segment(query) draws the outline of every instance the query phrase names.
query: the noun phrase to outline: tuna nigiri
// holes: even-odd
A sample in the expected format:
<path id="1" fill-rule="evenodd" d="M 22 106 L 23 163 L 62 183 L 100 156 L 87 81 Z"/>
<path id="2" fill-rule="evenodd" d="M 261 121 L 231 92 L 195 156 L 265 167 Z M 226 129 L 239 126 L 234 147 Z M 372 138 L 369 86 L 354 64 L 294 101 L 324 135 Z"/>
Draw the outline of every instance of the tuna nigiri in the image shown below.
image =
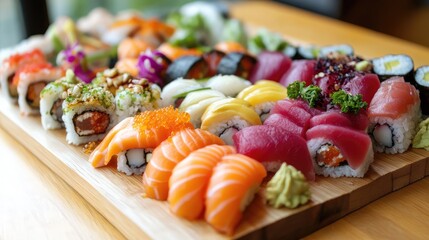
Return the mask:
<path id="1" fill-rule="evenodd" d="M 284 73 L 284 74 L 281 78 L 280 83 L 286 87 L 290 84 L 298 80 L 305 82 L 307 86 L 308 85 L 312 83 L 313 76 L 315 75 L 315 69 L 316 61 L 314 60 L 297 60 L 293 61 L 288 71 Z"/>
<path id="2" fill-rule="evenodd" d="M 300 136 L 283 129 L 273 126 L 263 125 L 261 126 L 253 126 L 245 128 L 238 132 L 233 136 L 234 144 L 237 148 L 237 152 L 258 160 L 265 166 L 267 170 L 273 172 L 277 171 L 283 162 L 293 166 L 304 174 L 308 180 L 315 180 L 315 174 L 313 168 L 313 164 L 305 140 Z"/>
<path id="3" fill-rule="evenodd" d="M 214 145 L 210 145 L 193 152 L 175 167 L 169 181 L 169 188 L 168 201 L 172 212 L 181 217 L 191 220 L 196 219 L 202 215 L 204 210 L 205 195 L 209 181 L 212 175 L 213 169 L 221 160 L 223 156 L 236 153 L 235 147 L 230 146 Z"/>
<path id="4" fill-rule="evenodd" d="M 257 62 L 252 71 L 249 78 L 251 82 L 255 83 L 260 80 L 271 80 L 277 82 L 281 80 L 283 74 L 288 71 L 292 63 L 292 61 L 289 57 L 282 53 L 278 52 L 270 52 L 266 51 L 261 53 L 257 57 Z"/>
<path id="5" fill-rule="evenodd" d="M 220 163 L 215 167 L 207 189 L 206 198 L 206 207 L 205 218 L 207 222 L 220 232 L 228 234 L 232 234 L 242 217 L 245 207 L 250 204 L 262 181 L 266 174 L 265 168 L 258 162 L 253 159 L 240 154 L 232 154 L 223 157 Z"/>
<path id="6" fill-rule="evenodd" d="M 207 145 L 216 144 L 223 145 L 224 143 L 220 138 L 206 131 L 199 129 L 185 129 L 178 132 L 160 144 L 154 151 L 151 159 L 147 167 L 143 176 L 143 186 L 145 190 L 145 196 L 158 200 L 167 200 L 169 188 L 168 185 L 170 177 L 175 166 L 192 152 Z"/>

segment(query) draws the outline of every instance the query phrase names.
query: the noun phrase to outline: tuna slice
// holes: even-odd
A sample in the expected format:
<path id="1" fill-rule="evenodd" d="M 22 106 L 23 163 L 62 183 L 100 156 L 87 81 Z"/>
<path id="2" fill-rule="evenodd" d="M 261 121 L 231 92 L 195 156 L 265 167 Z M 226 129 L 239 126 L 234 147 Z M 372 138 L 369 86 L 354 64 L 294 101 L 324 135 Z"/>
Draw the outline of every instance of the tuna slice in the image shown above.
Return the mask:
<path id="1" fill-rule="evenodd" d="M 362 99 L 369 104 L 370 104 L 372 99 L 379 88 L 380 86 L 380 82 L 378 76 L 375 74 L 367 74 L 363 75 L 360 75 L 356 76 L 346 84 L 342 87 L 342 89 L 354 95 L 358 94 L 362 94 Z"/>
<path id="2" fill-rule="evenodd" d="M 330 142 L 338 148 L 346 159 L 349 165 L 352 169 L 356 169 L 365 163 L 368 152 L 372 149 L 372 145 L 370 137 L 366 133 L 343 127 L 330 125 L 319 125 L 309 129 L 306 133 L 307 139 L 308 141 L 319 138 L 325 139 Z"/>
<path id="3" fill-rule="evenodd" d="M 249 79 L 253 83 L 260 80 L 270 80 L 274 81 L 279 82 L 284 73 L 290 68 L 292 61 L 289 57 L 279 52 L 267 52 L 267 51 L 259 54 L 257 58 L 257 63 L 253 69 Z"/>
<path id="4" fill-rule="evenodd" d="M 233 136 L 234 143 L 239 153 L 246 155 L 259 161 L 270 171 L 277 171 L 283 161 L 284 162 L 293 166 L 304 174 L 308 180 L 315 180 L 315 174 L 313 165 L 307 145 L 305 140 L 298 135 L 274 126 L 262 125 L 257 126 L 253 126 L 242 129 Z M 258 138 L 258 142 L 254 140 Z"/>
<path id="5" fill-rule="evenodd" d="M 304 138 L 305 138 L 305 130 L 303 127 L 296 124 L 292 121 L 286 116 L 279 114 L 275 113 L 277 114 L 272 114 L 264 121 L 264 125 L 276 126 L 277 127 L 281 128 L 290 132 L 298 135 Z"/>
<path id="6" fill-rule="evenodd" d="M 280 83 L 285 86 L 287 86 L 292 83 L 298 80 L 306 83 L 306 85 L 310 85 L 312 83 L 312 79 L 315 74 L 315 67 L 316 61 L 314 60 L 296 60 L 292 62 L 291 66 L 287 72 L 281 77 Z"/>
<path id="7" fill-rule="evenodd" d="M 345 127 L 352 128 L 356 130 L 366 131 L 368 127 L 369 123 L 369 119 L 365 113 L 352 114 L 342 113 L 336 110 L 332 110 L 315 116 L 310 119 L 310 123 L 309 128 L 316 127 L 314 126 L 325 124 Z"/>
<path id="8" fill-rule="evenodd" d="M 275 104 L 270 113 L 271 114 L 280 114 L 288 117 L 291 121 L 297 125 L 306 128 L 304 129 L 308 129 L 309 121 L 313 115 L 307 111 L 301 101 L 287 100 L 280 100 Z"/>

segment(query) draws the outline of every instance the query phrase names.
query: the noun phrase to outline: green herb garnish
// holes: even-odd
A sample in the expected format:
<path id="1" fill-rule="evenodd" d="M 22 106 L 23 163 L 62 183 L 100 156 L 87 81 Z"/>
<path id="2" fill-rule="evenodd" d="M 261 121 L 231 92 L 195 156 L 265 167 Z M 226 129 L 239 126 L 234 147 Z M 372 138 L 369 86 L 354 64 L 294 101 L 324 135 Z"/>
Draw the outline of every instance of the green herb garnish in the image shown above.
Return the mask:
<path id="1" fill-rule="evenodd" d="M 348 113 L 358 113 L 360 109 L 366 108 L 368 104 L 362 100 L 362 96 L 361 94 L 353 95 L 349 94 L 343 90 L 338 91 L 331 94 L 332 103 L 341 107 L 341 112 Z"/>
<path id="2" fill-rule="evenodd" d="M 308 102 L 310 107 L 314 107 L 319 100 L 321 96 L 321 90 L 318 86 L 314 85 L 310 85 L 306 87 L 304 82 L 299 81 L 295 81 L 287 87 L 287 93 L 289 98 L 292 99 L 296 99 L 300 98 Z"/>

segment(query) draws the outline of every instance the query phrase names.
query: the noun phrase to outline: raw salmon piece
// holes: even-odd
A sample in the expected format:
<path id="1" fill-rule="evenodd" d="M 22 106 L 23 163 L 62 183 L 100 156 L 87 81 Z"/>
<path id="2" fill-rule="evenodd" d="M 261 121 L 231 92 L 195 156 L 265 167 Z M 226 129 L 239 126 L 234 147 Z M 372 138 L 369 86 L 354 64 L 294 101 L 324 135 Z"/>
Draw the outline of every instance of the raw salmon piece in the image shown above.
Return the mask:
<path id="1" fill-rule="evenodd" d="M 224 143 L 220 138 L 204 130 L 198 129 L 185 129 L 177 133 L 161 143 L 154 151 L 151 159 L 147 167 L 143 176 L 143 185 L 147 197 L 159 200 L 166 200 L 168 196 L 169 186 L 168 186 L 170 177 L 175 166 L 192 152 L 208 145 L 215 144 L 223 145 Z"/>
<path id="2" fill-rule="evenodd" d="M 97 146 L 91 154 L 89 158 L 89 161 L 93 167 L 99 167 L 106 166 L 110 160 L 108 161 L 105 160 L 108 152 L 108 147 L 111 141 L 115 136 L 117 133 L 123 129 L 131 127 L 133 122 L 133 117 L 128 117 L 119 123 L 111 130 L 109 132 L 99 145 Z"/>
<path id="3" fill-rule="evenodd" d="M 205 220 L 217 230 L 217 231 L 231 235 L 239 223 L 246 207 L 252 200 L 266 174 L 267 174 L 263 165 L 257 161 L 241 154 L 232 154 L 224 156 L 219 164 L 214 168 L 212 177 L 210 179 L 206 195 L 206 205 Z"/>
<path id="4" fill-rule="evenodd" d="M 119 59 L 131 58 L 132 59 L 137 59 L 141 53 L 146 51 L 148 49 L 152 50 L 155 49 L 155 46 L 143 40 L 136 38 L 127 38 L 123 40 L 119 43 L 118 50 L 118 55 Z"/>
<path id="5" fill-rule="evenodd" d="M 215 45 L 214 48 L 215 49 L 224 53 L 229 53 L 234 52 L 245 53 L 247 52 L 246 48 L 241 45 L 240 43 L 232 41 L 223 41 L 225 42 L 220 42 Z"/>
<path id="6" fill-rule="evenodd" d="M 172 212 L 181 217 L 191 220 L 196 219 L 202 215 L 204 211 L 205 196 L 208 184 L 214 167 L 220 162 L 222 157 L 228 154 L 233 154 L 237 152 L 233 146 L 210 145 L 193 152 L 176 166 L 173 171 L 169 181 L 169 188 L 168 201 Z"/>

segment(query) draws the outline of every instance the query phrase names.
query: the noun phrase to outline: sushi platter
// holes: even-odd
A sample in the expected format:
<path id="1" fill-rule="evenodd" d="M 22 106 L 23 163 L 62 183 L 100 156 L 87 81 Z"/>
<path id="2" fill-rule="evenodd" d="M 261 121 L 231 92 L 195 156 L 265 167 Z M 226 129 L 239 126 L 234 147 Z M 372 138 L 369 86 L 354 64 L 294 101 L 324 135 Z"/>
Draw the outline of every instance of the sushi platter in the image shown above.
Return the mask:
<path id="1" fill-rule="evenodd" d="M 99 36 L 100 29 L 78 29 L 99 37 L 90 41 L 80 34 L 76 37 L 82 45 L 69 45 L 56 53 L 57 68 L 44 61 L 52 55 L 44 48 L 20 55 L 20 59 L 43 63 L 20 68 L 4 63 L 1 93 L 0 126 L 31 152 L 74 189 L 122 233 L 128 238 L 175 239 L 294 239 L 301 238 L 390 193 L 429 176 L 429 150 L 410 147 L 409 124 L 413 130 L 421 117 L 419 91 L 408 81 L 415 76 L 409 71 L 392 76 L 380 70 L 367 69 L 369 64 L 390 68 L 402 65 L 415 70 L 410 57 L 397 55 L 387 58 L 374 58 L 376 53 L 366 53 L 372 62 L 354 56 L 353 48 L 346 44 L 332 51 L 333 46 L 301 49 L 283 42 L 276 46 L 290 46 L 268 51 L 270 46 L 259 43 L 265 38 L 272 42 L 279 41 L 278 35 L 261 30 L 239 13 L 240 4 L 232 7 L 232 15 L 244 19 L 245 27 L 233 20 L 227 24 L 232 30 L 243 29 L 257 36 L 250 47 L 258 58 L 246 54 L 246 48 L 238 44 L 244 36 L 231 34 L 237 43 L 218 44 L 213 51 L 188 46 L 200 42 L 214 46 L 200 34 L 183 39 L 173 34 L 170 26 L 161 22 L 130 17 L 131 24 L 155 27 L 148 32 L 142 30 L 134 31 L 146 38 L 144 43 L 136 38 L 117 39 L 118 30 Z M 225 151 L 214 164 L 206 177 L 207 186 L 203 187 L 205 220 L 198 211 L 193 218 L 177 209 L 186 199 L 177 192 L 186 176 L 189 165 L 209 148 L 208 152 Z M 236 224 L 225 229 L 211 217 L 220 207 L 213 209 L 210 196 L 215 195 L 230 181 L 223 174 L 251 169 L 252 185 L 244 185 L 243 195 L 236 206 L 241 212 Z M 273 207 L 268 189 L 280 171 L 286 169 L 303 189 L 299 204 L 280 203 L 287 207 Z M 391 87 L 407 88 L 403 113 L 392 122 L 385 120 L 376 105 L 379 101 L 385 109 L 390 105 L 382 100 Z M 263 59 L 280 58 L 277 72 L 291 67 L 308 72 L 309 80 L 301 73 L 299 82 L 293 72 L 269 73 L 262 71 L 269 66 Z M 47 35 L 53 38 L 54 48 L 61 48 L 62 34 L 72 22 L 62 22 L 51 27 Z M 332 89 L 323 85 L 325 74 L 338 74 L 350 79 L 335 85 L 335 91 L 324 94 Z M 194 25 L 183 27 L 181 17 L 172 14 L 171 20 L 186 34 L 202 19 L 193 18 Z M 111 61 L 112 49 L 119 53 L 115 68 L 106 68 L 105 56 Z M 296 45 L 308 44 L 308 39 L 284 35 Z M 124 151 L 122 135 L 127 133 L 127 139 L 137 139 Z M 122 27 L 130 22 L 119 18 L 111 26 Z M 220 13 L 203 12 L 216 22 Z M 429 70 L 420 68 L 424 80 L 429 74 Z M 420 57 L 414 61 L 421 65 L 428 58 Z M 94 23 L 95 16 L 88 16 L 85 23 Z M 285 157 L 281 166 L 276 163 L 278 156 Z M 284 150 L 269 147 L 281 143 Z M 15 97 L 11 89 L 18 80 Z M 94 45 L 103 50 L 93 54 Z M 166 162 L 177 158 L 171 168 Z M 135 160 L 136 156 L 143 157 L 143 164 Z M 166 182 L 160 176 L 169 171 Z M 246 196 L 255 189 L 254 198 Z M 34 68 L 46 75 L 34 74 Z M 179 206 L 173 206 L 177 194 Z M 249 204 L 243 212 L 243 201 Z M 252 91 L 260 93 L 252 99 Z M 159 47 L 152 52 L 151 44 Z M 245 173 L 242 182 L 249 181 Z M 306 119 L 305 127 L 298 124 Z M 103 18 L 109 14 L 98 12 Z M 41 82 L 32 83 L 37 77 Z"/>

